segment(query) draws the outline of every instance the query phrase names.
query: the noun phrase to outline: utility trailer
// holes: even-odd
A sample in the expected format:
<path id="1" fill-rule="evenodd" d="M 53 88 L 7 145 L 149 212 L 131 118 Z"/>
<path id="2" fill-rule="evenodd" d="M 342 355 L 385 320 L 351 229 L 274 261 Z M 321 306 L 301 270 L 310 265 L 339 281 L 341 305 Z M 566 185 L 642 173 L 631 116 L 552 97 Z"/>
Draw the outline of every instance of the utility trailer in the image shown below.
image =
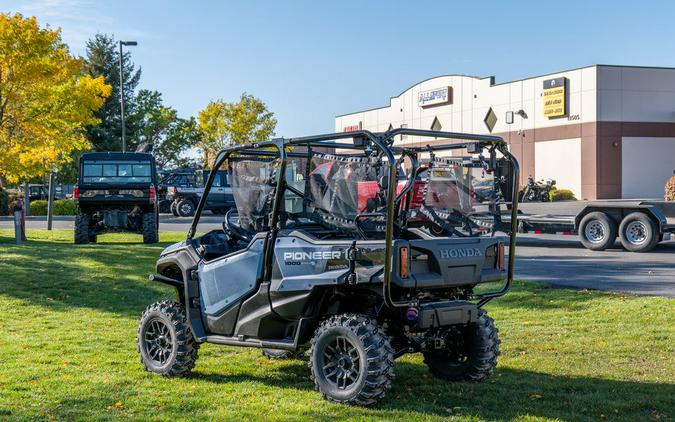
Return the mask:
<path id="1" fill-rule="evenodd" d="M 675 201 L 655 201 L 647 200 L 629 201 L 617 200 L 591 202 L 575 215 L 535 214 L 518 213 L 518 229 L 520 233 L 573 234 L 578 234 L 580 240 L 585 248 L 596 251 L 603 250 L 613 246 L 618 236 L 625 250 L 633 252 L 646 252 L 652 250 L 661 241 L 669 240 L 671 233 L 675 233 Z M 507 221 L 509 216 L 504 217 Z"/>

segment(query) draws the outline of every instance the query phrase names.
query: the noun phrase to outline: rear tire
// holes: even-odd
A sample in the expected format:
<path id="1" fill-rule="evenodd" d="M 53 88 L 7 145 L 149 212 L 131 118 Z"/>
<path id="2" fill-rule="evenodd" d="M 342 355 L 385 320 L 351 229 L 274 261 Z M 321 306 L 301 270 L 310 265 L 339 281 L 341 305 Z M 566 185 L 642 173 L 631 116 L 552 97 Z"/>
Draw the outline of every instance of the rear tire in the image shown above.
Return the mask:
<path id="1" fill-rule="evenodd" d="M 177 205 L 177 211 L 180 217 L 190 217 L 194 215 L 195 211 L 195 207 L 191 200 L 181 200 Z"/>
<path id="2" fill-rule="evenodd" d="M 198 355 L 199 345 L 196 341 L 189 327 L 183 306 L 177 302 L 169 301 L 161 301 L 148 306 L 140 318 L 137 334 L 137 349 L 140 355 L 140 360 L 146 370 L 167 377 L 183 377 L 188 375 L 195 366 Z"/>
<path id="3" fill-rule="evenodd" d="M 74 226 L 74 244 L 86 244 L 90 242 L 91 238 L 89 234 L 90 215 L 83 213 L 78 213 L 76 216 Z M 95 242 L 95 235 L 94 240 Z"/>
<path id="4" fill-rule="evenodd" d="M 158 236 L 157 221 L 155 212 L 151 211 L 142 215 L 143 222 L 142 220 L 143 228 L 142 226 L 143 242 L 146 243 L 158 243 Z"/>
<path id="5" fill-rule="evenodd" d="M 311 377 L 324 399 L 335 402 L 365 406 L 374 404 L 385 396 L 390 389 L 394 373 L 394 355 L 388 336 L 375 320 L 363 315 L 353 314 L 342 314 L 333 316 L 322 322 L 311 341 L 310 360 Z"/>
<path id="6" fill-rule="evenodd" d="M 583 217 L 579 226 L 579 238 L 584 247 L 590 250 L 597 251 L 602 251 L 614 245 L 617 235 L 617 225 L 615 221 L 604 212 L 591 212 Z"/>
<path id="7" fill-rule="evenodd" d="M 619 235 L 621 243 L 626 250 L 633 252 L 647 252 L 653 249 L 659 241 L 656 224 L 644 212 L 633 212 L 625 217 L 621 222 L 619 229 Z"/>
<path id="8" fill-rule="evenodd" d="M 424 352 L 424 361 L 433 375 L 449 381 L 480 382 L 484 380 L 492 374 L 497 363 L 497 358 L 500 353 L 499 346 L 500 342 L 497 329 L 492 318 L 483 310 L 479 310 L 477 322 L 472 323 L 464 330 L 462 337 L 452 337 L 456 347 L 449 347 L 446 342 L 446 349 L 432 352 Z"/>

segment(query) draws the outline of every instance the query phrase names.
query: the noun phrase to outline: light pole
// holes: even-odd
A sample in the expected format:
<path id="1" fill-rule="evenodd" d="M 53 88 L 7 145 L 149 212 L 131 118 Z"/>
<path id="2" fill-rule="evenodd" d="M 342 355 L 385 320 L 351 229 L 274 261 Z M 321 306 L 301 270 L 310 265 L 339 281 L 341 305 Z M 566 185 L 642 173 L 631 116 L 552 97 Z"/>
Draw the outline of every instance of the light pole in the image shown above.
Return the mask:
<path id="1" fill-rule="evenodd" d="M 138 42 L 134 41 L 119 41 L 119 62 L 120 84 L 120 96 L 121 116 L 122 138 L 122 152 L 126 152 L 126 129 L 125 125 L 124 104 L 124 85 L 123 62 L 123 46 L 136 46 Z"/>

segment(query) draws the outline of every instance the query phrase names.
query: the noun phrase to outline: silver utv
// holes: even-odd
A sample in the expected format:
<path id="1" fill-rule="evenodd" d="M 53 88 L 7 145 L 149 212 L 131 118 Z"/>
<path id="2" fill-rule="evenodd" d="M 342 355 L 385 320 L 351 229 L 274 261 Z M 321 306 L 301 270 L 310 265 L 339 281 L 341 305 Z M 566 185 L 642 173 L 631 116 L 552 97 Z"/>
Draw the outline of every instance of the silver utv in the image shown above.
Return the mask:
<path id="1" fill-rule="evenodd" d="M 432 374 L 450 381 L 481 381 L 492 373 L 500 350 L 496 327 L 483 308 L 491 299 L 507 293 L 512 280 L 515 251 L 515 223 L 502 223 L 501 215 L 508 212 L 516 222 L 518 165 L 501 138 L 409 129 L 398 129 L 384 133 L 362 131 L 287 139 L 229 147 L 220 152 L 212 170 L 227 169 L 236 207 L 224 216 L 221 229 L 197 234 L 199 220 L 213 183 L 213 176 L 208 180 L 187 239 L 162 251 L 153 279 L 176 287 L 178 299 L 150 304 L 139 324 L 138 346 L 145 369 L 168 376 L 188 375 L 194 367 L 200 342 L 258 347 L 270 358 L 293 357 L 309 349 L 310 373 L 317 387 L 328 400 L 366 406 L 381 400 L 392 385 L 395 358 L 407 353 L 422 353 Z M 420 146 L 396 146 L 399 135 L 407 135 Z"/>

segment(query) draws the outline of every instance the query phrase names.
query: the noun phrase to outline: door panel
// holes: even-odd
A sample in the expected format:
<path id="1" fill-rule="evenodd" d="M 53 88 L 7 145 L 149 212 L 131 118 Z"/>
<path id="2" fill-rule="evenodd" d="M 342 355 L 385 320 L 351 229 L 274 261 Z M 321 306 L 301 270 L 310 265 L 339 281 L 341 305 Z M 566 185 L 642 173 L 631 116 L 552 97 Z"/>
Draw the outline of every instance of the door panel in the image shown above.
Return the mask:
<path id="1" fill-rule="evenodd" d="M 217 316 L 236 304 L 256 290 L 256 283 L 260 274 L 264 255 L 263 251 L 264 239 L 258 238 L 252 241 L 248 248 L 237 253 L 207 263 L 201 262 L 198 269 L 202 308 L 207 316 Z"/>

